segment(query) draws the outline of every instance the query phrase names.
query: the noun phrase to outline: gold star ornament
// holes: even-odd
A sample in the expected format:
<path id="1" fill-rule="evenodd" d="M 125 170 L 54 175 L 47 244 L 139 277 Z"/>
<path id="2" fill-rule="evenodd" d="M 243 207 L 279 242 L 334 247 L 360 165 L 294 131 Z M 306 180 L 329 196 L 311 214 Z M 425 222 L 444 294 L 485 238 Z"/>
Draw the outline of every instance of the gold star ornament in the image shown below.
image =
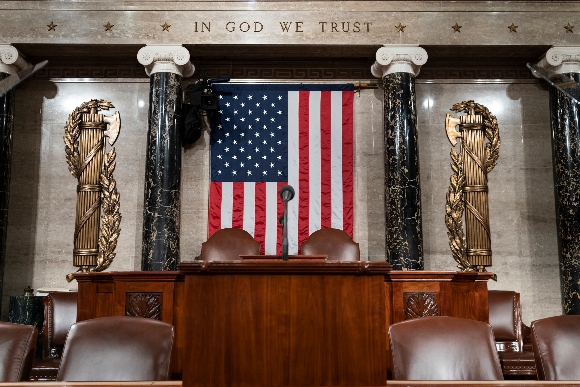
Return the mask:
<path id="1" fill-rule="evenodd" d="M 566 33 L 573 33 L 573 28 L 575 27 L 569 24 L 571 23 L 567 23 L 567 25 L 563 27 L 566 29 Z"/>
<path id="2" fill-rule="evenodd" d="M 110 22 L 106 22 L 108 23 L 106 25 L 102 25 L 105 27 L 105 31 L 112 31 L 112 29 L 114 26 L 115 25 L 111 25 Z"/>
<path id="3" fill-rule="evenodd" d="M 406 26 L 401 24 L 400 22 L 397 26 L 394 27 L 396 28 L 398 32 L 404 32 L 404 28 L 406 28 Z"/>
<path id="4" fill-rule="evenodd" d="M 162 31 L 166 31 L 168 32 L 170 27 L 172 26 L 170 25 L 168 25 L 166 21 L 162 26 L 161 24 L 162 30 Z"/>
<path id="5" fill-rule="evenodd" d="M 513 22 L 509 27 L 508 25 L 508 30 L 509 28 L 510 32 L 514 32 L 517 33 L 517 30 L 518 26 L 513 24 Z"/>
<path id="6" fill-rule="evenodd" d="M 456 23 L 454 24 L 456 25 L 452 26 L 452 27 L 454 31 L 455 32 L 459 32 L 460 34 L 460 29 L 463 27 L 461 26 Z"/>
<path id="7" fill-rule="evenodd" d="M 47 25 L 48 29 L 48 31 L 55 31 L 55 27 L 58 26 L 51 21 L 51 23 Z"/>

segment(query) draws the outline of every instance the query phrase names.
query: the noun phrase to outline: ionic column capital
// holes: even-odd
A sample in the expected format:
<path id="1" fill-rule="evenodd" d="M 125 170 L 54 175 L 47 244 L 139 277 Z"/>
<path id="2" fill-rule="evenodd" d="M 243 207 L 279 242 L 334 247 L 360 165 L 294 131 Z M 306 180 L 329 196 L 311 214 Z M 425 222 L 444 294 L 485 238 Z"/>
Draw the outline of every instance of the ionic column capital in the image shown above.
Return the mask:
<path id="1" fill-rule="evenodd" d="M 27 68 L 33 65 L 26 61 L 24 57 L 14 46 L 10 45 L 4 45 L 0 44 L 0 72 L 11 74 L 15 74 L 23 69 Z"/>
<path id="2" fill-rule="evenodd" d="M 416 76 L 419 74 L 421 66 L 425 64 L 428 58 L 426 50 L 416 45 L 385 45 L 378 49 L 376 55 L 376 61 L 371 67 L 371 72 L 375 77 L 380 78 L 392 73 L 404 72 L 413 74 Z"/>
<path id="3" fill-rule="evenodd" d="M 561 74 L 570 73 L 580 73 L 580 47 L 560 47 L 556 46 L 549 49 L 541 60 L 537 64 L 536 66 L 542 69 Z"/>
<path id="4" fill-rule="evenodd" d="M 187 49 L 180 45 L 158 45 L 152 44 L 141 48 L 138 53 L 137 57 L 140 64 L 144 65 L 147 75 L 150 76 L 155 73 L 164 72 L 176 73 L 184 77 L 189 77 L 193 74 L 195 69 L 192 63 L 189 61 L 190 55 Z"/>

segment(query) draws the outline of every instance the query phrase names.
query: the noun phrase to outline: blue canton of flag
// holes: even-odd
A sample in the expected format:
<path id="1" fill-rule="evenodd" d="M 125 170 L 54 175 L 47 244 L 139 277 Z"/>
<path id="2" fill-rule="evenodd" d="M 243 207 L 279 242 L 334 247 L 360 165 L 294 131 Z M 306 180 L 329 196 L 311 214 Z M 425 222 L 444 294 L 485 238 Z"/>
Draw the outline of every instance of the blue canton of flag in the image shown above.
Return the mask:
<path id="1" fill-rule="evenodd" d="M 287 155 L 288 151 L 287 124 L 288 120 L 287 103 L 287 93 L 270 89 L 266 89 L 261 85 L 250 86 L 244 85 L 239 91 L 235 85 L 214 85 L 213 90 L 219 97 L 219 110 L 212 125 L 211 140 L 211 180 L 215 182 L 282 182 L 288 179 Z"/>

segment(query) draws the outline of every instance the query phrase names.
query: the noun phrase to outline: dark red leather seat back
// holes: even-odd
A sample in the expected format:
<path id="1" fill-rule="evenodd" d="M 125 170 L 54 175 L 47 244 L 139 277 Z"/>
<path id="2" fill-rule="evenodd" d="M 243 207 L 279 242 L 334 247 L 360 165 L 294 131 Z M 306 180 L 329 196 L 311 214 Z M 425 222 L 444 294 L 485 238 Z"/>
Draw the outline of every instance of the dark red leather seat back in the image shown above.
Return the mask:
<path id="1" fill-rule="evenodd" d="M 347 261 L 360 261 L 360 251 L 359 244 L 353 241 L 351 237 L 347 233 L 342 230 L 331 228 L 325 228 L 314 232 L 308 238 L 301 246 L 301 253 L 305 255 L 322 254 L 327 254 L 328 260 Z"/>
<path id="2" fill-rule="evenodd" d="M 540 380 L 580 380 L 580 315 L 561 315 L 542 319 L 534 321 L 531 325 L 532 333 L 532 345 L 536 362 L 537 373 Z"/>
<path id="3" fill-rule="evenodd" d="M 493 332 L 489 324 L 479 321 L 452 317 L 439 316 L 418 318 L 394 324 L 389 327 L 390 346 L 393 358 L 393 379 L 398 380 L 503 380 L 502 370 L 495 347 Z"/>
<path id="4" fill-rule="evenodd" d="M 16 382 L 28 380 L 34 357 L 38 333 L 36 327 L 29 325 L 14 324 L 7 322 L 0 322 L 0 382 Z"/>
<path id="5" fill-rule="evenodd" d="M 170 370 L 170 363 L 174 334 L 173 326 L 164 322 L 147 318 L 123 316 L 114 316 L 82 321 L 72 326 L 68 334 L 57 378 L 58 381 L 141 381 L 148 380 L 159 381 L 168 379 Z"/>
<path id="6" fill-rule="evenodd" d="M 214 233 L 206 242 L 202 243 L 200 258 L 202 260 L 212 261 L 235 260 L 239 260 L 241 255 L 260 255 L 260 244 L 245 230 L 237 228 L 225 228 Z"/>

